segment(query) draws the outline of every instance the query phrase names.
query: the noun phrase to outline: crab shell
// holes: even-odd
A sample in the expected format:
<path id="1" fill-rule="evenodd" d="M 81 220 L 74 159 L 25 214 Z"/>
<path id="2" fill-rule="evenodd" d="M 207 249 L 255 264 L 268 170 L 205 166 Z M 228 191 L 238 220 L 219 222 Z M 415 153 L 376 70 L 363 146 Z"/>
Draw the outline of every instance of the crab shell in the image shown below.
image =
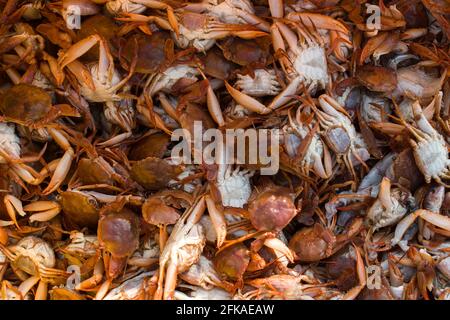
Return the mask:
<path id="1" fill-rule="evenodd" d="M 177 269 L 178 273 L 186 272 L 191 266 L 197 262 L 201 254 L 206 243 L 206 238 L 204 230 L 202 225 L 196 223 L 190 230 L 186 237 L 179 242 L 175 244 L 170 253 L 170 257 L 171 261 L 177 265 Z"/>
<path id="2" fill-rule="evenodd" d="M 326 53 L 324 48 L 318 45 L 308 47 L 306 46 L 300 46 L 298 54 L 290 50 L 289 55 L 293 63 L 296 74 L 287 75 L 292 79 L 297 77 L 297 76 L 301 78 L 304 85 L 312 91 L 325 88 L 329 81 L 327 65 Z"/>
<path id="3" fill-rule="evenodd" d="M 431 178 L 435 178 L 440 176 L 444 173 L 448 173 L 448 166 L 450 166 L 450 160 L 448 157 L 448 153 L 446 145 L 444 140 L 442 136 L 437 134 L 436 136 L 429 140 L 424 142 L 420 142 L 415 146 L 413 148 L 414 157 L 417 165 L 424 175 L 426 182 L 430 184 Z"/>
<path id="4" fill-rule="evenodd" d="M 128 280 L 124 282 L 119 286 L 110 291 L 104 298 L 103 300 L 143 300 L 145 297 L 145 289 L 147 285 L 146 281 L 153 276 L 154 272 L 145 272 Z"/>
<path id="5" fill-rule="evenodd" d="M 254 77 L 247 75 L 237 75 L 238 79 L 236 86 L 245 94 L 256 97 L 260 97 L 270 95 L 277 95 L 281 91 L 281 87 L 279 83 L 273 70 L 257 69 L 254 72 Z"/>
<path id="6" fill-rule="evenodd" d="M 246 204 L 251 194 L 250 174 L 248 172 L 236 170 L 231 173 L 227 171 L 224 178 L 218 179 L 217 186 L 220 192 L 223 206 L 227 206 L 241 208 Z"/>
<path id="7" fill-rule="evenodd" d="M 380 199 L 376 200 L 367 212 L 367 218 L 373 225 L 374 231 L 381 228 L 392 225 L 396 223 L 401 220 L 404 215 L 408 212 L 407 206 L 403 203 L 404 201 L 400 202 L 401 198 L 405 198 L 406 201 L 415 201 L 412 197 L 404 192 L 398 189 L 391 190 L 391 207 L 389 210 L 384 207 Z"/>
<path id="8" fill-rule="evenodd" d="M 104 79 L 99 78 L 98 74 L 98 70 L 99 66 L 98 63 L 92 63 L 87 66 L 91 74 L 95 90 L 93 90 L 89 87 L 85 85 L 82 85 L 80 90 L 82 95 L 90 102 L 99 102 L 116 101 L 121 99 L 111 91 L 111 88 L 118 84 L 121 79 L 119 72 L 115 68 L 112 74 L 111 79 L 104 78 Z"/>
<path id="9" fill-rule="evenodd" d="M 208 1 L 212 4 L 208 11 L 210 15 L 215 17 L 219 20 L 224 23 L 231 24 L 244 24 L 247 22 L 240 16 L 240 12 L 254 14 L 255 11 L 250 1 L 244 0 L 225 0 L 221 2 L 213 0 L 214 1 Z"/>
<path id="10" fill-rule="evenodd" d="M 41 239 L 37 237 L 33 236 L 28 236 L 21 239 L 15 246 L 10 249 L 16 255 L 16 259 L 11 262 L 14 267 L 23 271 L 31 275 L 39 275 L 39 269 L 41 266 L 49 268 L 53 268 L 56 262 L 54 252 L 48 243 Z"/>
<path id="11" fill-rule="evenodd" d="M 0 125 L 0 148 L 5 152 L 12 158 L 20 158 L 21 147 L 20 146 L 20 139 L 15 133 L 14 125 L 9 124 L 1 122 Z M 0 156 L 0 163 L 6 163 L 4 158 Z"/>

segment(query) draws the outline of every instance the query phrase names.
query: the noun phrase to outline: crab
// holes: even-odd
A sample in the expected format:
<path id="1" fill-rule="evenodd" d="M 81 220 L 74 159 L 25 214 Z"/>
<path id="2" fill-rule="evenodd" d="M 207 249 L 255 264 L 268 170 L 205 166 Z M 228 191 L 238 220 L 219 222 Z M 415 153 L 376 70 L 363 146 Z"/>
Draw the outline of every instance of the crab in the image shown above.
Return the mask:
<path id="1" fill-rule="evenodd" d="M 45 45 L 45 41 L 43 37 L 35 33 L 32 27 L 28 24 L 19 22 L 14 25 L 15 34 L 8 36 L 4 37 L 0 43 L 0 53 L 2 54 L 12 49 L 16 52 L 18 56 L 26 62 L 30 64 L 36 63 L 36 54 L 44 50 Z"/>
<path id="2" fill-rule="evenodd" d="M 205 233 L 203 227 L 198 223 L 206 208 L 204 196 L 199 198 L 195 204 L 180 217 L 174 227 L 161 253 L 159 263 L 159 269 L 158 286 L 155 295 L 155 299 L 173 299 L 177 281 L 177 275 L 186 271 L 195 263 L 198 261 L 206 243 Z M 162 284 L 165 279 L 165 285 Z"/>
<path id="3" fill-rule="evenodd" d="M 17 275 L 24 281 L 30 281 L 29 275 L 36 278 L 30 278 L 34 281 L 33 285 L 40 281 L 38 291 L 41 290 L 43 292 L 39 292 L 39 298 L 45 298 L 47 294 L 47 283 L 58 285 L 57 284 L 64 283 L 70 274 L 68 272 L 54 268 L 56 263 L 55 255 L 53 250 L 49 244 L 40 238 L 32 236 L 28 236 L 23 238 L 15 245 L 7 247 L 0 243 L 0 249 L 10 262 Z"/>
<path id="4" fill-rule="evenodd" d="M 99 247 L 99 242 L 97 236 L 90 235 L 86 235 L 81 232 L 77 231 L 70 232 L 70 243 L 63 247 L 62 251 L 71 254 L 83 257 L 91 257 L 96 255 Z"/>
<path id="5" fill-rule="evenodd" d="M 388 178 L 384 177 L 381 183 L 377 200 L 373 204 L 367 211 L 367 218 L 372 224 L 373 231 L 376 231 L 377 229 L 392 225 L 401 220 L 404 215 L 408 212 L 408 207 L 413 207 L 415 200 L 409 193 L 397 188 L 392 190 L 390 181 Z"/>
<path id="6" fill-rule="evenodd" d="M 171 67 L 167 68 L 166 70 L 160 73 L 156 73 L 149 78 L 149 82 L 148 91 L 150 96 L 153 96 L 157 93 L 161 91 L 166 92 L 170 92 L 171 88 L 181 79 L 191 82 L 196 82 L 200 73 L 198 69 L 187 65 L 181 64 Z"/>
<path id="7" fill-rule="evenodd" d="M 67 67 L 75 76 L 80 87 L 80 93 L 88 102 L 100 102 L 105 103 L 105 115 L 108 120 L 124 129 L 126 131 L 130 131 L 134 126 L 134 110 L 128 105 L 120 103 L 126 93 L 121 94 L 116 92 L 123 88 L 132 75 L 134 67 L 131 67 L 128 75 L 122 78 L 115 66 L 108 44 L 100 35 L 94 34 L 83 39 L 73 45 L 59 56 L 58 63 L 61 69 Z M 76 60 L 87 52 L 99 43 L 99 58 L 98 62 L 91 63 L 86 66 Z"/>
<path id="8" fill-rule="evenodd" d="M 120 285 L 109 292 L 102 300 L 142 300 L 146 299 L 147 293 L 149 289 L 149 283 L 154 276 L 155 272 L 153 271 L 151 272 L 145 272 L 131 278 L 125 281 Z"/>
<path id="9" fill-rule="evenodd" d="M 275 21 L 271 28 L 271 32 L 275 52 L 286 52 L 280 60 L 283 69 L 289 82 L 287 86 L 272 101 L 267 107 L 258 100 L 243 92 L 241 92 L 225 82 L 227 90 L 236 102 L 251 111 L 262 114 L 266 114 L 280 107 L 291 100 L 293 95 L 297 94 L 302 86 L 309 92 L 314 92 L 318 90 L 326 88 L 330 81 L 327 64 L 327 57 L 324 42 L 321 35 L 310 27 L 306 28 L 302 21 L 286 20 L 286 23 L 279 21 Z M 288 44 L 288 50 L 286 49 L 284 39 Z"/>
<path id="10" fill-rule="evenodd" d="M 331 156 L 327 146 L 322 141 L 315 125 L 311 130 L 310 125 L 302 122 L 301 118 L 300 107 L 297 111 L 295 119 L 292 118 L 291 113 L 289 113 L 289 125 L 283 126 L 284 136 L 283 134 L 285 148 L 289 158 L 298 163 L 296 166 L 300 168 L 301 172 L 307 176 L 311 168 L 313 168 L 315 174 L 324 179 L 328 178 L 331 174 L 332 169 Z"/>
<path id="11" fill-rule="evenodd" d="M 17 158 L 17 139 L 13 137 L 14 133 L 12 127 L 4 128 L 8 134 L 7 140 L 12 142 L 12 144 L 8 144 L 13 154 L 9 154 L 0 148 L 0 154 L 5 161 L 9 162 L 15 172 L 21 179 L 30 184 L 35 185 L 39 185 L 45 178 L 49 174 L 49 170 L 54 172 L 47 187 L 43 192 L 44 195 L 49 194 L 57 189 L 64 180 L 67 175 L 74 156 L 74 152 L 62 127 L 52 121 L 62 116 L 80 116 L 77 110 L 71 106 L 66 104 L 52 105 L 51 98 L 49 94 L 44 90 L 38 87 L 26 84 L 19 84 L 12 87 L 5 92 L 0 102 L 0 110 L 3 114 L 2 118 L 6 121 L 25 126 L 31 129 L 44 129 L 51 137 L 65 152 L 62 158 L 51 163 L 39 173 L 35 172 L 32 168 L 16 163 L 17 161 L 21 162 L 21 158 Z"/>
<path id="12" fill-rule="evenodd" d="M 353 177 L 355 178 L 354 165 L 359 163 L 365 166 L 365 161 L 369 159 L 370 156 L 365 143 L 361 134 L 357 132 L 350 119 L 346 114 L 345 110 L 330 96 L 326 94 L 322 94 L 318 100 L 322 110 L 315 108 L 320 125 L 324 130 L 322 134 L 326 143 L 336 155 L 342 158 L 346 166 L 351 172 Z"/>
<path id="13" fill-rule="evenodd" d="M 426 118 L 418 101 L 416 101 L 412 106 L 415 117 L 415 121 L 417 128 L 403 121 L 406 127 L 415 139 L 410 139 L 410 142 L 413 148 L 413 153 L 418 167 L 424 176 L 426 182 L 430 183 L 432 178 L 433 179 L 441 184 L 443 183 L 441 178 L 450 179 L 450 173 L 449 169 L 450 163 L 447 146 L 443 136 L 436 131 Z"/>

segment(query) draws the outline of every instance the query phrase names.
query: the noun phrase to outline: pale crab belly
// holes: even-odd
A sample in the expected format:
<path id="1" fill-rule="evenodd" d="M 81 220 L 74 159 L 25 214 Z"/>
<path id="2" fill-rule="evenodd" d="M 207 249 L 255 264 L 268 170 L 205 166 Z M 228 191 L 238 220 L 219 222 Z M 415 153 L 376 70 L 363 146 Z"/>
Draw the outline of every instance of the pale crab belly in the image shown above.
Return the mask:
<path id="1" fill-rule="evenodd" d="M 94 64 L 89 67 L 95 89 L 93 91 L 91 88 L 84 84 L 81 85 L 81 94 L 90 102 L 98 102 L 117 101 L 121 99 L 114 94 L 111 89 L 120 82 L 120 78 L 119 73 L 115 69 L 112 77 L 110 82 L 105 79 L 101 79 L 97 76 L 98 74 L 98 64 Z"/>
<path id="2" fill-rule="evenodd" d="M 159 91 L 163 90 L 170 90 L 177 81 L 183 78 L 188 79 L 194 81 L 194 82 L 198 80 L 197 76 L 199 75 L 198 70 L 192 67 L 183 65 L 178 66 L 169 68 L 163 72 L 161 77 L 153 89 L 150 95 L 153 95 Z"/>
<path id="3" fill-rule="evenodd" d="M 325 52 L 323 48 L 319 47 L 310 47 L 300 52 L 294 62 L 294 67 L 297 72 L 304 80 L 308 85 L 313 84 L 319 84 L 324 87 L 328 82 L 328 75 L 327 62 Z"/>
<path id="4" fill-rule="evenodd" d="M 318 137 L 314 136 L 303 160 L 302 163 L 304 165 L 312 166 L 317 159 L 321 159 L 323 152 L 323 148 L 322 143 Z"/>
<path id="5" fill-rule="evenodd" d="M 20 145 L 20 141 L 19 137 L 15 134 L 15 130 L 14 125 L 10 125 L 6 123 L 0 123 L 0 148 L 5 152 L 9 154 L 11 158 L 19 158 L 21 150 Z M 0 155 L 0 163 L 5 163 L 5 160 Z"/>
<path id="6" fill-rule="evenodd" d="M 180 25 L 179 28 L 179 36 L 177 36 L 172 31 L 173 38 L 177 45 L 182 48 L 186 48 L 190 45 L 192 45 L 199 51 L 203 52 L 209 50 L 215 43 L 215 39 L 210 39 L 206 33 L 202 30 L 190 30 Z"/>
<path id="7" fill-rule="evenodd" d="M 98 103 L 112 101 L 117 101 L 121 99 L 110 92 L 108 91 L 107 91 L 105 87 L 101 88 L 96 87 L 96 90 L 92 90 L 92 89 L 88 87 L 82 86 L 80 92 L 83 97 L 90 102 L 94 102 Z"/>
<path id="8" fill-rule="evenodd" d="M 176 261 L 177 267 L 177 271 L 180 273 L 187 271 L 193 264 L 197 263 L 202 251 L 205 244 L 205 238 L 202 243 L 191 245 L 186 245 L 179 249 L 174 255 L 172 261 Z"/>
<path id="9" fill-rule="evenodd" d="M 244 24 L 245 20 L 238 15 L 237 12 L 226 3 L 222 1 L 222 3 L 216 6 L 215 6 L 209 11 L 210 15 L 214 16 L 215 17 L 220 21 L 227 24 Z"/>
<path id="10" fill-rule="evenodd" d="M 251 188 L 249 179 L 247 177 L 238 175 L 226 178 L 225 180 L 218 183 L 218 188 L 220 192 L 222 198 L 222 202 L 223 206 L 232 207 L 242 208 L 247 202 L 251 194 Z"/>
<path id="11" fill-rule="evenodd" d="M 392 207 L 390 211 L 388 211 L 384 208 L 379 199 L 375 202 L 368 215 L 368 219 L 372 222 L 374 229 L 375 230 L 392 225 L 401 220 L 402 217 L 407 213 L 407 209 L 400 205 L 400 204 L 396 199 L 392 199 Z"/>
<path id="12" fill-rule="evenodd" d="M 108 12 L 112 14 L 113 15 L 118 15 L 124 13 L 133 13 L 138 14 L 143 13 L 146 9 L 147 8 L 143 5 L 138 3 L 133 3 L 132 1 L 128 0 L 117 0 L 113 1 L 110 1 L 105 5 Z"/>
<path id="13" fill-rule="evenodd" d="M 414 150 L 414 156 L 417 164 L 419 168 L 426 177 L 438 177 L 447 171 L 447 167 L 450 165 L 450 161 L 448 157 L 448 151 L 443 142 L 437 140 L 437 141 L 428 142 L 422 143 L 424 142 L 419 143 L 417 147 Z"/>
<path id="14" fill-rule="evenodd" d="M 238 75 L 238 80 L 236 83 L 237 87 L 241 89 L 243 93 L 253 96 L 257 97 L 269 95 L 277 95 L 281 91 L 281 87 L 279 83 L 276 78 L 275 74 L 272 70 L 268 71 L 261 69 L 254 70 L 255 76 L 253 79 L 250 75 Z"/>

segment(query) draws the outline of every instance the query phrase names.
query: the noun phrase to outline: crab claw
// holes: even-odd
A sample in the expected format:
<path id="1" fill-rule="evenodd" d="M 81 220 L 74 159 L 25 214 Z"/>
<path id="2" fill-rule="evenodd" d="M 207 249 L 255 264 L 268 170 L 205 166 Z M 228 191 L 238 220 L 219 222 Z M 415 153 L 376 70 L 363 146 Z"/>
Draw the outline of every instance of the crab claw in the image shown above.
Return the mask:
<path id="1" fill-rule="evenodd" d="M 95 45 L 102 40 L 99 35 L 95 34 L 87 37 L 81 40 L 75 44 L 71 47 L 59 57 L 58 62 L 61 68 L 63 68 L 83 55 L 91 49 Z"/>
<path id="2" fill-rule="evenodd" d="M 206 203 L 211 220 L 217 235 L 217 247 L 220 248 L 224 242 L 227 234 L 227 228 L 226 221 L 222 212 L 218 210 L 212 198 L 208 195 L 206 196 L 205 197 Z"/>
<path id="3" fill-rule="evenodd" d="M 59 161 L 54 172 L 52 177 L 47 187 L 42 194 L 47 195 L 53 192 L 62 184 L 68 173 L 73 159 L 74 159 L 74 152 L 70 144 L 61 132 L 52 128 L 48 129 L 50 135 L 51 135 L 56 143 L 62 147 L 65 151 L 64 155 Z"/>
<path id="4" fill-rule="evenodd" d="M 23 210 L 29 212 L 38 212 L 29 217 L 30 222 L 38 221 L 42 222 L 51 220 L 52 219 L 59 214 L 61 210 L 61 206 L 57 203 L 52 201 L 36 201 L 29 204 L 24 207 Z"/>
<path id="5" fill-rule="evenodd" d="M 237 103 L 241 105 L 250 111 L 262 114 L 267 114 L 271 112 L 272 111 L 257 100 L 243 93 L 229 85 L 227 81 L 225 81 L 225 85 L 227 90 L 229 93 Z"/>
<path id="6" fill-rule="evenodd" d="M 301 77 L 295 77 L 289 84 L 279 95 L 275 97 L 268 107 L 271 110 L 277 109 L 291 100 L 293 95 L 297 93 L 299 87 L 302 82 L 302 81 Z"/>
<path id="7" fill-rule="evenodd" d="M 284 14 L 284 5 L 283 0 L 268 0 L 268 2 L 270 10 L 272 17 L 277 18 L 283 18 Z"/>
<path id="8" fill-rule="evenodd" d="M 356 298 L 364 287 L 366 286 L 366 271 L 363 260 L 358 248 L 356 245 L 352 244 L 355 251 L 356 257 L 356 271 L 358 276 L 359 284 L 351 289 L 344 295 L 343 300 L 352 300 Z"/>
<path id="9" fill-rule="evenodd" d="M 22 204 L 22 203 L 19 199 L 14 196 L 10 195 L 6 195 L 3 200 L 8 214 L 11 219 L 19 230 L 20 228 L 18 224 L 16 216 L 16 211 L 22 217 L 26 215 L 26 214 L 23 209 Z"/>
<path id="10" fill-rule="evenodd" d="M 428 210 L 419 209 L 413 213 L 409 214 L 398 223 L 395 230 L 394 237 L 391 241 L 391 245 L 395 245 L 399 243 L 408 229 L 414 222 L 418 217 L 420 217 L 431 224 L 435 226 L 443 229 L 450 232 L 450 218 L 449 218 L 438 213 L 435 213 Z"/>
<path id="11" fill-rule="evenodd" d="M 285 243 L 283 243 L 280 239 L 276 238 L 269 238 L 265 239 L 264 244 L 265 246 L 270 248 L 277 252 L 281 253 L 292 263 L 293 263 L 295 259 L 293 251 L 287 247 Z"/>
<path id="12" fill-rule="evenodd" d="M 379 198 L 383 206 L 386 210 L 390 212 L 392 207 L 392 203 L 391 196 L 390 192 L 391 186 L 390 180 L 388 178 L 384 177 L 380 185 Z"/>

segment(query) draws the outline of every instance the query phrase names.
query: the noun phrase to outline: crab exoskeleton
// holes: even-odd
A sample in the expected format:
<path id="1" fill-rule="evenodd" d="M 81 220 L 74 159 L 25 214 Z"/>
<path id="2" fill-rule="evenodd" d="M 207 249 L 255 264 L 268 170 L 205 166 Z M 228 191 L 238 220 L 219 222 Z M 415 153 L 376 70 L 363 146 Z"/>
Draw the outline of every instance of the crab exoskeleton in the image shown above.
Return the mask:
<path id="1" fill-rule="evenodd" d="M 412 126 L 406 123 L 405 124 L 415 139 L 410 139 L 416 163 L 418 167 L 424 176 L 427 183 L 431 183 L 431 178 L 442 184 L 441 178 L 450 179 L 450 173 L 449 169 L 450 163 L 447 146 L 442 135 L 438 133 L 428 121 L 423 113 L 418 100 L 413 105 L 413 111 L 416 117 L 416 123 L 418 128 Z"/>
<path id="2" fill-rule="evenodd" d="M 413 207 L 415 202 L 413 197 L 409 193 L 397 188 L 391 189 L 390 179 L 383 178 L 380 188 L 378 198 L 373 204 L 367 212 L 367 218 L 372 225 L 374 231 L 381 228 L 392 225 L 401 220 L 403 216 L 407 213 L 409 208 Z"/>
<path id="3" fill-rule="evenodd" d="M 254 174 L 246 170 L 241 171 L 237 167 L 233 172 L 230 166 L 228 166 L 223 176 L 219 176 L 217 180 L 217 186 L 220 192 L 222 198 L 222 202 L 223 206 L 226 206 L 242 208 L 247 202 L 251 194 L 251 190 L 250 177 Z"/>
<path id="4" fill-rule="evenodd" d="M 254 78 L 250 75 L 237 75 L 238 79 L 236 83 L 237 88 L 241 90 L 245 94 L 256 97 L 271 95 L 277 95 L 281 91 L 281 87 L 279 83 L 275 74 L 274 70 L 256 69 L 254 72 Z"/>
<path id="5" fill-rule="evenodd" d="M 338 156 L 342 156 L 344 163 L 355 177 L 353 165 L 360 164 L 364 164 L 364 161 L 368 160 L 370 156 L 365 143 L 361 134 L 357 132 L 349 117 L 345 115 L 344 110 L 333 98 L 323 93 L 319 98 L 320 105 L 323 110 L 317 110 L 317 115 L 319 119 L 321 127 L 324 129 L 323 136 L 328 145 Z"/>

